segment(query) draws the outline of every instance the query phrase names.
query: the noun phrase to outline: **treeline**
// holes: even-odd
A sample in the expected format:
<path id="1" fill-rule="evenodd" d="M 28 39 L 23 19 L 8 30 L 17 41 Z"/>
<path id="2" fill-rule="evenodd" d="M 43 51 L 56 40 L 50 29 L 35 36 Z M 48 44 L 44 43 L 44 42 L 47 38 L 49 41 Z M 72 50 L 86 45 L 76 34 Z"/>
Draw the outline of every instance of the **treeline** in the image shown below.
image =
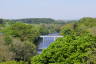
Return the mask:
<path id="1" fill-rule="evenodd" d="M 8 21 L 4 23 L 1 22 L 0 29 L 1 33 L 0 38 L 0 60 L 1 64 L 96 64 L 96 18 L 84 17 L 86 18 L 82 18 L 79 20 L 67 22 L 64 22 L 64 24 L 60 23 L 53 23 L 56 21 L 51 20 L 54 22 L 52 23 L 48 21 L 50 23 L 44 23 L 37 21 L 37 23 L 34 23 L 35 21 L 31 24 L 26 24 L 27 20 L 22 23 L 16 20 L 16 22 L 10 22 Z M 35 52 L 37 52 L 36 48 L 37 48 L 39 38 L 38 38 L 41 34 L 45 34 L 52 33 L 54 32 L 58 32 L 65 37 L 61 38 L 59 38 L 46 49 L 40 54 L 39 55 Z"/>
<path id="2" fill-rule="evenodd" d="M 18 22 L 22 22 L 27 23 L 31 24 L 29 23 L 34 24 L 43 24 L 41 23 L 46 24 L 62 24 L 63 23 L 64 24 L 66 22 L 62 21 L 56 20 L 49 18 L 28 18 L 24 19 L 16 19 L 12 21 Z"/>

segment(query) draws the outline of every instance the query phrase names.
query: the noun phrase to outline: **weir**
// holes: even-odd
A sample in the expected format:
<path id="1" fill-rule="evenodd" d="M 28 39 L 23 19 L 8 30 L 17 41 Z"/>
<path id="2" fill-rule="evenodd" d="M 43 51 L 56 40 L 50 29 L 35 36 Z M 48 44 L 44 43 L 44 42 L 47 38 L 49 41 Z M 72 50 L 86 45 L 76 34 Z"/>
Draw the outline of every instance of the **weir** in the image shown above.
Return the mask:
<path id="1" fill-rule="evenodd" d="M 39 45 L 38 47 L 38 51 L 41 52 L 43 50 L 41 49 L 46 49 L 50 44 L 50 43 L 54 42 L 57 38 L 64 37 L 62 36 L 57 33 L 52 33 L 54 34 L 42 35 L 39 37 L 43 39 L 42 40 Z"/>

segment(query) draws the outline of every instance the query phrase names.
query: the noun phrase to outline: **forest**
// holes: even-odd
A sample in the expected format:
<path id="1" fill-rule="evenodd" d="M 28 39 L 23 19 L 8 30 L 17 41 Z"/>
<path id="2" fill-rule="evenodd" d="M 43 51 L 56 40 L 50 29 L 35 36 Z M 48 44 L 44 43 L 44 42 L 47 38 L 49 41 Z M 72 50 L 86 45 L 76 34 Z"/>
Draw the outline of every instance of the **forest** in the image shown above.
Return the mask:
<path id="1" fill-rule="evenodd" d="M 78 20 L 71 20 L 67 21 L 63 20 L 55 20 L 51 18 L 34 18 L 16 19 L 0 19 L 0 64 L 96 64 L 96 18 L 88 17 L 84 17 Z M 39 43 L 40 37 L 38 36 L 43 35 L 49 34 L 51 33 L 58 33 L 64 37 L 56 39 L 56 41 L 55 41 L 48 46 L 48 48 L 44 49 L 41 54 L 38 54 L 37 51 L 37 47 Z"/>

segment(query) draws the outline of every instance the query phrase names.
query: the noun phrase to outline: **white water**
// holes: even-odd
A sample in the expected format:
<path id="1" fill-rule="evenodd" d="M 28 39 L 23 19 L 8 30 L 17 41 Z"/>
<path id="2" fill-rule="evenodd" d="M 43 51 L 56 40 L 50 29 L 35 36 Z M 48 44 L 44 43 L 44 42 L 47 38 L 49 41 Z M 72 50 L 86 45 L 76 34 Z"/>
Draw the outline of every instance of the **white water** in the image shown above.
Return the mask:
<path id="1" fill-rule="evenodd" d="M 42 49 L 44 49 L 48 47 L 54 40 L 54 38 L 52 37 L 44 37 L 40 42 L 38 46 L 38 53 L 41 53 L 42 51 Z M 43 35 L 44 36 L 61 36 L 57 33 L 51 33 L 53 34 Z"/>

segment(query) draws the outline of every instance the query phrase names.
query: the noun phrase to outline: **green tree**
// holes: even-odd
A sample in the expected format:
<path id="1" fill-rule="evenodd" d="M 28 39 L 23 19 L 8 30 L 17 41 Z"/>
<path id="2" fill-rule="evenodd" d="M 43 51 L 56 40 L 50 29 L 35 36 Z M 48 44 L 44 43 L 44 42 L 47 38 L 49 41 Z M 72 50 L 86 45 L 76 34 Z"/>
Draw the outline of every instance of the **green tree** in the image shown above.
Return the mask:
<path id="1" fill-rule="evenodd" d="M 39 55 L 38 55 L 33 58 L 32 59 L 32 64 L 89 64 L 87 63 L 92 64 L 90 63 L 96 64 L 90 60 L 90 58 L 91 60 L 90 55 L 92 55 L 92 51 L 95 50 L 96 50 L 96 42 L 95 44 L 96 40 L 96 37 L 94 37 L 91 35 L 87 33 L 88 34 L 84 34 L 80 36 L 76 36 L 76 35 L 71 36 L 69 35 L 63 37 L 65 38 L 60 38 L 58 39 L 47 48 L 48 49 L 43 50 L 43 52 Z"/>
<path id="2" fill-rule="evenodd" d="M 9 46 L 10 52 L 13 52 L 15 54 L 14 57 L 11 57 L 15 60 L 20 61 L 22 60 L 23 61 L 27 61 L 31 58 L 29 57 L 34 57 L 32 56 L 36 55 L 36 44 L 35 46 L 36 42 L 35 41 L 38 37 L 40 33 L 40 32 L 39 28 L 41 28 L 30 24 L 20 23 L 14 23 L 16 24 L 11 24 L 3 29 L 2 32 L 5 32 L 3 33 L 7 36 L 4 38 L 5 44 L 8 44 L 5 46 Z"/>
<path id="3" fill-rule="evenodd" d="M 8 36 L 5 36 L 4 39 L 6 45 L 10 45 L 12 42 L 12 38 Z"/>
<path id="4" fill-rule="evenodd" d="M 11 47 L 10 48 L 13 53 L 15 53 L 15 55 L 14 60 L 21 61 L 21 60 L 24 61 L 29 61 L 31 56 L 32 58 L 35 54 L 36 56 L 36 46 L 32 43 L 28 41 L 23 41 L 23 42 L 18 39 L 14 39 L 12 45 L 11 43 Z"/>
<path id="5" fill-rule="evenodd" d="M 14 37 L 16 37 L 20 38 L 21 41 L 26 41 L 27 40 L 35 42 L 33 41 L 40 35 L 39 28 L 38 29 L 34 26 L 29 24 L 19 23 L 14 23 L 16 24 L 12 24 L 11 26 L 5 28 L 3 31 L 5 34 L 10 35 Z"/>
<path id="6" fill-rule="evenodd" d="M 5 46 L 5 41 L 4 40 L 5 36 L 4 35 L 0 35 L 0 62 L 4 61 L 8 61 L 13 60 L 15 54 L 11 51 L 10 52 L 10 47 L 6 45 Z M 8 43 L 9 43 L 9 42 L 8 41 Z"/>

